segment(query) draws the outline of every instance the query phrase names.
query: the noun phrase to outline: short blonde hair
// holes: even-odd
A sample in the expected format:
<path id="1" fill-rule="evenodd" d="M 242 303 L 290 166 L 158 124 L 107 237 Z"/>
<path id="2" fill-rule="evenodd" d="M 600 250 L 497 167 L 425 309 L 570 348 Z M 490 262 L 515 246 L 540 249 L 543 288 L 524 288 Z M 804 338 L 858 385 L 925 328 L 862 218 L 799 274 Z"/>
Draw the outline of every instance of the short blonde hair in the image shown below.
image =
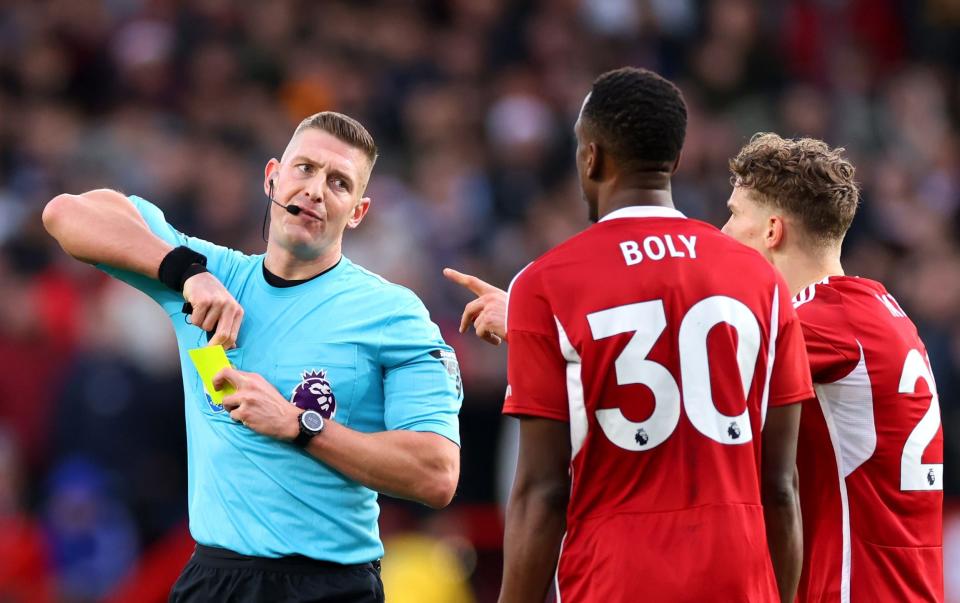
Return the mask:
<path id="1" fill-rule="evenodd" d="M 825 142 L 810 138 L 785 139 L 774 133 L 757 133 L 729 163 L 732 185 L 754 190 L 756 202 L 772 205 L 798 218 L 807 232 L 820 243 L 841 242 L 851 224 L 859 203 L 859 189 L 854 180 L 855 169 L 851 162 L 843 156 L 844 148 L 831 149 Z"/>
<path id="2" fill-rule="evenodd" d="M 369 160 L 371 168 L 376 161 L 378 154 L 377 147 L 373 138 L 366 128 L 356 120 L 346 115 L 331 111 L 326 111 L 317 113 L 306 118 L 298 125 L 294 133 L 294 138 L 305 130 L 311 128 L 320 129 L 349 144 L 361 150 Z"/>

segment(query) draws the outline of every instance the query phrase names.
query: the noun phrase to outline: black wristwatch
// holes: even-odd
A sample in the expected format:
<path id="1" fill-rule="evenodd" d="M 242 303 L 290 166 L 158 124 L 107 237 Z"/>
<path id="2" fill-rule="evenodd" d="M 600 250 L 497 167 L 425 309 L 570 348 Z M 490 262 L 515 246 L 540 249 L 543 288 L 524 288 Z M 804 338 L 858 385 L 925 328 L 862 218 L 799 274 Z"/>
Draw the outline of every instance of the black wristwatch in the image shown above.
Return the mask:
<path id="1" fill-rule="evenodd" d="M 321 433 L 324 427 L 324 420 L 321 414 L 314 410 L 306 410 L 299 415 L 299 433 L 293 441 L 293 444 L 301 448 L 306 447 L 313 438 Z"/>

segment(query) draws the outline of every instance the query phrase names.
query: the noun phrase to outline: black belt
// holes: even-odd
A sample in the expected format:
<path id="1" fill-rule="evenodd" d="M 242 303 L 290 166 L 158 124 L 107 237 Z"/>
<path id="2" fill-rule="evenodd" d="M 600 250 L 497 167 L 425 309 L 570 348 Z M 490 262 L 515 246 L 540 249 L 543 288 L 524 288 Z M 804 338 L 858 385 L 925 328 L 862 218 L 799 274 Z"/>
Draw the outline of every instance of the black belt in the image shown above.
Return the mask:
<path id="1" fill-rule="evenodd" d="M 193 557 L 201 565 L 226 569 L 249 568 L 267 571 L 274 571 L 304 573 L 318 573 L 370 567 L 379 572 L 381 564 L 379 559 L 367 563 L 357 564 L 342 564 L 330 561 L 315 559 L 300 555 L 295 555 L 272 558 L 243 555 L 228 549 L 197 544 Z"/>

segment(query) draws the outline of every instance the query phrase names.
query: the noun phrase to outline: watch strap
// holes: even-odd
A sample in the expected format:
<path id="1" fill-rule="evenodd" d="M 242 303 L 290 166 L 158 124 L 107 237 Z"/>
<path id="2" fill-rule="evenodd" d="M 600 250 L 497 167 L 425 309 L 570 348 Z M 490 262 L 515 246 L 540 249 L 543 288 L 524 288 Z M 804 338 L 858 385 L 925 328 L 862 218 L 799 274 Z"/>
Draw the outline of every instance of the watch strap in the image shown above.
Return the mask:
<path id="1" fill-rule="evenodd" d="M 296 447 L 304 448 L 308 445 L 310 441 L 322 431 L 323 427 L 322 424 L 320 430 L 314 431 L 309 429 L 304 425 L 302 417 L 306 411 L 302 411 L 298 417 L 298 424 L 299 432 L 292 442 Z"/>

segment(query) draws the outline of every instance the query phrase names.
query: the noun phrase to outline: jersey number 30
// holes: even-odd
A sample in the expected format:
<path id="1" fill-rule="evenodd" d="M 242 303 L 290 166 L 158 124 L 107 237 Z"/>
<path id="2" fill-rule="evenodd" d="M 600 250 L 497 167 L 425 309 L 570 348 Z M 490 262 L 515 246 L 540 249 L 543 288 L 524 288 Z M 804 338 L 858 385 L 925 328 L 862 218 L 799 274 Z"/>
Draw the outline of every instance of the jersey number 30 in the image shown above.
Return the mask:
<path id="1" fill-rule="evenodd" d="M 644 421 L 637 422 L 628 420 L 619 408 L 597 409 L 596 416 L 605 436 L 618 447 L 632 451 L 649 450 L 663 443 L 675 430 L 680 417 L 681 395 L 677 382 L 667 368 L 647 357 L 666 327 L 666 316 L 662 299 L 620 306 L 589 314 L 587 318 L 593 338 L 597 340 L 628 332 L 634 333 L 614 363 L 618 385 L 641 384 L 649 388 L 654 398 L 654 412 Z M 712 328 L 721 323 L 728 323 L 739 334 L 736 358 L 745 398 L 753 380 L 760 344 L 760 326 L 752 311 L 742 302 L 726 296 L 712 296 L 693 305 L 682 320 L 679 328 L 680 370 L 684 395 L 682 404 L 690 421 L 701 434 L 722 444 L 744 444 L 752 441 L 753 435 L 747 409 L 735 417 L 722 414 L 715 406 L 712 395 L 707 347 L 707 336 Z"/>

